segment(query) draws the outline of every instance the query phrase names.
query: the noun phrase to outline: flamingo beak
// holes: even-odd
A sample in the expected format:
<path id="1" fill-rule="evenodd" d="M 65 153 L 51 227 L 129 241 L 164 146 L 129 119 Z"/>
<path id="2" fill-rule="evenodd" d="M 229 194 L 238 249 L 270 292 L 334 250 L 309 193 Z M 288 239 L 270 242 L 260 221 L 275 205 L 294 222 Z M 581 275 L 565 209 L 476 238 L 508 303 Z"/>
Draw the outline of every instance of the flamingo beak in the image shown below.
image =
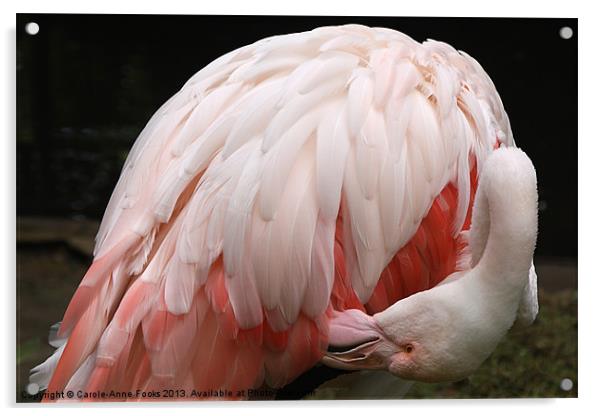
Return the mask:
<path id="1" fill-rule="evenodd" d="M 384 370 L 388 369 L 390 361 L 390 357 L 395 353 L 397 348 L 389 342 L 381 338 L 376 338 L 344 351 L 331 351 L 331 347 L 322 359 L 322 363 L 331 367 L 346 370 Z"/>
<path id="2" fill-rule="evenodd" d="M 336 312 L 330 322 L 329 343 L 328 351 L 322 359 L 322 363 L 331 367 L 345 370 L 376 369 L 387 369 L 390 362 L 390 357 L 399 351 L 399 347 L 387 339 L 372 317 L 358 310 L 347 310 L 343 312 Z"/>

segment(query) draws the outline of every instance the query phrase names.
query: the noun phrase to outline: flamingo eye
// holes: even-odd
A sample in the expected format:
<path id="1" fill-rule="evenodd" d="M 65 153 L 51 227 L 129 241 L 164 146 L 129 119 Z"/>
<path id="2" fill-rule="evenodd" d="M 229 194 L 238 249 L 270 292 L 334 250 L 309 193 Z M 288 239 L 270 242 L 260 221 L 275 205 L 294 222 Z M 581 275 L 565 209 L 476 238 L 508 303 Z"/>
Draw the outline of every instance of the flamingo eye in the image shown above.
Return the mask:
<path id="1" fill-rule="evenodd" d="M 403 348 L 405 353 L 409 353 L 408 354 L 413 352 L 414 348 L 412 344 L 406 344 Z"/>

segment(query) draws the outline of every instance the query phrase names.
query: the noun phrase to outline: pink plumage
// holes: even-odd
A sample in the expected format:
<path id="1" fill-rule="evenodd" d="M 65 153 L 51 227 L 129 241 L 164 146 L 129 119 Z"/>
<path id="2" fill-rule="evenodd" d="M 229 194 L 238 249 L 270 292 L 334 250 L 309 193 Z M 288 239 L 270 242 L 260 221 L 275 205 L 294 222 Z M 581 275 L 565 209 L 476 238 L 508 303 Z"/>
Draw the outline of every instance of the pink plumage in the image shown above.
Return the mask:
<path id="1" fill-rule="evenodd" d="M 98 234 L 94 261 L 69 305 L 59 332 L 68 339 L 57 363 L 42 364 L 35 372 L 48 378 L 49 392 L 77 386 L 90 391 L 171 389 L 244 391 L 261 387 L 278 388 L 290 382 L 325 357 L 329 340 L 329 324 L 337 311 L 356 309 L 371 315 L 385 310 L 400 300 L 435 287 L 448 276 L 462 269 L 473 203 L 483 162 L 498 146 L 514 146 L 508 119 L 491 81 L 475 60 L 443 43 L 430 41 L 421 44 L 396 31 L 349 25 L 266 39 L 224 55 L 193 76 L 152 118 L 134 145 L 108 206 Z"/>

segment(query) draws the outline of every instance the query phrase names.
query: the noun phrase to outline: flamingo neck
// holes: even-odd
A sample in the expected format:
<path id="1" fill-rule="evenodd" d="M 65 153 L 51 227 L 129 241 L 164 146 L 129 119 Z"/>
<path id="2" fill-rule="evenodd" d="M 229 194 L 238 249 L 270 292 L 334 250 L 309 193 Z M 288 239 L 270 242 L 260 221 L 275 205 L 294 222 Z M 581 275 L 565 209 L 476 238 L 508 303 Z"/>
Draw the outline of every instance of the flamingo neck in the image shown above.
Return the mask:
<path id="1" fill-rule="evenodd" d="M 537 232 L 537 189 L 535 171 L 528 157 L 520 149 L 498 149 L 488 159 L 481 176 L 473 210 L 473 227 L 471 231 L 470 242 L 475 275 L 489 286 L 495 286 L 488 292 L 498 296 L 507 293 L 518 299 L 522 292 L 518 288 L 522 289 L 527 282 L 532 262 Z"/>
<path id="2" fill-rule="evenodd" d="M 331 320 L 330 344 L 350 346 L 350 350 L 328 355 L 325 363 L 347 369 L 383 368 L 404 379 L 427 381 L 445 381 L 458 380 L 471 374 L 488 357 L 516 319 L 519 302 L 529 275 L 537 230 L 537 191 L 535 171 L 528 157 L 517 148 L 496 150 L 486 161 L 482 171 L 473 212 L 469 243 L 475 265 L 469 270 L 454 273 L 437 286 L 400 300 L 383 311 L 371 317 L 360 311 L 346 310 Z"/>

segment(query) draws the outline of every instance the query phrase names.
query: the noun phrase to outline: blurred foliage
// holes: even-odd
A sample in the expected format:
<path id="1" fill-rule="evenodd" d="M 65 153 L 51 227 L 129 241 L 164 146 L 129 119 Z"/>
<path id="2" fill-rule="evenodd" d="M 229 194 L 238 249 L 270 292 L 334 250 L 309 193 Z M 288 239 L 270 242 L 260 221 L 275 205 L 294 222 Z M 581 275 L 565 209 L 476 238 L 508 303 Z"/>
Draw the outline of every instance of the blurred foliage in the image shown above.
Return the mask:
<path id="1" fill-rule="evenodd" d="M 47 337 L 50 326 L 61 320 L 68 303 L 86 270 L 90 260 L 79 253 L 75 253 L 69 246 L 62 244 L 29 244 L 25 246 L 18 246 L 17 257 L 17 323 L 16 327 L 17 343 L 17 385 L 16 392 L 18 402 L 26 398 L 21 395 L 28 383 L 29 370 L 44 361 L 55 350 L 47 342 Z"/>
<path id="2" fill-rule="evenodd" d="M 36 351 L 40 349 L 40 345 L 41 341 L 40 338 L 33 338 L 29 339 L 22 344 L 18 345 L 17 352 L 17 356 L 16 360 L 18 366 L 22 362 L 29 359 L 34 355 Z"/>

